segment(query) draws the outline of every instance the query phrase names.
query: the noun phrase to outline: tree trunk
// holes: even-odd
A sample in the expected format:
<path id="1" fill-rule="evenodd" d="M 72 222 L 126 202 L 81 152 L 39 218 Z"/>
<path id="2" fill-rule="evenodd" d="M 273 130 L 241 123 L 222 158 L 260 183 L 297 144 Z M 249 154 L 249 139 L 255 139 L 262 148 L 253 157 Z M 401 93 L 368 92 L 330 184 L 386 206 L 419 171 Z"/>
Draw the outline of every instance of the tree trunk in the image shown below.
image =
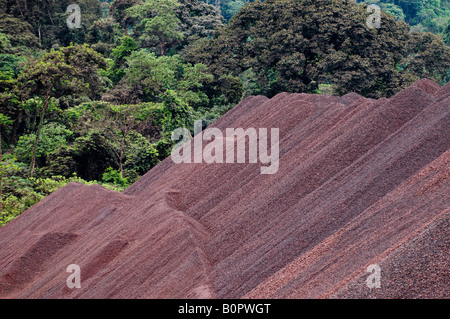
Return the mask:
<path id="1" fill-rule="evenodd" d="M 34 175 L 36 160 L 37 146 L 39 142 L 40 137 L 40 133 L 42 125 L 43 120 L 42 117 L 41 117 L 39 125 L 37 130 L 35 142 L 33 146 L 32 161 L 31 160 L 30 177 L 31 177 Z"/>
<path id="2" fill-rule="evenodd" d="M 0 211 L 4 210 L 3 209 L 2 196 L 3 180 L 3 176 L 4 175 L 0 176 Z"/>
<path id="3" fill-rule="evenodd" d="M 11 144 L 16 145 L 18 141 L 19 137 L 17 132 L 19 131 L 18 128 L 20 124 L 18 124 L 22 122 L 23 115 L 21 114 L 23 113 L 19 113 L 16 120 L 13 122 L 13 126 L 11 132 L 10 143 L 8 144 Z"/>
<path id="4" fill-rule="evenodd" d="M 52 88 L 48 88 L 50 89 L 47 92 L 46 101 L 42 109 L 42 111 L 37 130 L 35 144 L 34 142 L 33 149 L 32 160 L 31 165 L 30 172 L 30 176 L 31 178 L 34 174 L 36 162 L 37 145 L 38 145 L 40 137 L 40 133 L 43 125 L 44 118 L 48 105 L 49 105 L 50 97 L 49 95 Z"/>
<path id="5" fill-rule="evenodd" d="M 48 7 L 47 9 L 48 15 L 53 26 L 54 24 L 55 26 L 52 15 Z"/>
<path id="6" fill-rule="evenodd" d="M 123 172 L 122 157 L 122 153 L 121 156 L 119 160 L 119 165 L 120 175 L 122 179 L 123 177 Z"/>
<path id="7" fill-rule="evenodd" d="M 31 132 L 35 131 L 36 127 L 37 119 L 37 113 L 35 113 L 33 119 L 33 123 L 31 127 Z"/>
<path id="8" fill-rule="evenodd" d="M 19 2 L 19 0 L 16 0 L 16 2 L 18 9 L 19 10 L 22 17 L 23 19 L 24 17 L 24 15 L 22 9 L 21 11 L 21 6 Z"/>
<path id="9" fill-rule="evenodd" d="M 0 162 L 2 162 L 2 146 L 1 148 L 2 144 L 2 134 L 1 129 L 2 129 L 0 125 Z M 0 194 L 1 196 L 1 192 Z"/>
<path id="10" fill-rule="evenodd" d="M 42 46 L 41 39 L 41 25 L 39 25 L 38 31 L 39 43 L 40 48 Z"/>
<path id="11" fill-rule="evenodd" d="M 0 175 L 0 211 L 4 210 L 3 209 L 2 198 L 3 178 L 3 175 Z M 2 161 L 2 147 L 1 141 L 2 143 L 1 129 L 1 125 L 0 127 L 0 164 Z"/>
<path id="12" fill-rule="evenodd" d="M 120 147 L 119 164 L 119 169 L 121 178 L 123 178 L 123 163 L 122 165 L 123 160 L 124 148 L 125 139 L 125 135 L 124 133 Z"/>

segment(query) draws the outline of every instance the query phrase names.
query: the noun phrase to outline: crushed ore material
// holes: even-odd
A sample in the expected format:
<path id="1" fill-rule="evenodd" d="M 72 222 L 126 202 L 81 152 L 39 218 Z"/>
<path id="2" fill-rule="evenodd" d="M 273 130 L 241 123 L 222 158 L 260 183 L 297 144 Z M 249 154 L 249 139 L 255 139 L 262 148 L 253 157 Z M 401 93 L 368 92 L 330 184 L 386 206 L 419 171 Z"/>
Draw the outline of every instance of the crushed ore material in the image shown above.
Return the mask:
<path id="1" fill-rule="evenodd" d="M 96 185 L 90 186 L 72 183 L 58 190 L 0 229 L 0 298 L 450 298 L 449 224 L 450 192 L 450 84 L 443 87 L 424 79 L 388 99 L 373 100 L 351 93 L 341 97 L 281 93 L 271 99 L 261 96 L 248 97 L 212 125 L 226 132 L 225 128 L 280 128 L 280 164 L 278 172 L 272 175 L 260 174 L 260 164 L 174 164 L 169 157 L 120 194 Z M 69 289 L 66 284 L 67 266 L 78 264 L 81 270 L 81 288 Z M 381 288 L 370 288 L 366 285 L 367 267 L 375 263 L 381 268 Z"/>

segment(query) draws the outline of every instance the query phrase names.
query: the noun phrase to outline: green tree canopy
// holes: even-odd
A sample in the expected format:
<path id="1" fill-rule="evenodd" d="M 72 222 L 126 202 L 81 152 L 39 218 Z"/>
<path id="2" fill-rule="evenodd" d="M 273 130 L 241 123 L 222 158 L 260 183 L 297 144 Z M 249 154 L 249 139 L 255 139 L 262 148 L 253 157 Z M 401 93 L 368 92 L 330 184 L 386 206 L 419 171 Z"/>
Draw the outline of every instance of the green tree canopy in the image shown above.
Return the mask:
<path id="1" fill-rule="evenodd" d="M 341 94 L 353 91 L 369 97 L 390 96 L 415 80 L 422 74 L 414 74 L 413 68 L 403 70 L 399 67 L 409 55 L 408 48 L 411 41 L 408 25 L 383 12 L 380 29 L 370 29 L 366 24 L 368 14 L 365 7 L 346 0 L 298 0 L 272 1 L 250 3 L 231 19 L 229 24 L 212 39 L 191 49 L 186 55 L 187 61 L 194 63 L 202 61 L 217 78 L 224 74 L 229 74 L 242 77 L 245 72 L 250 72 L 256 80 L 256 88 L 246 94 L 262 94 L 270 96 L 283 91 L 294 92 L 316 92 L 320 84 L 332 84 L 336 93 Z M 443 65 L 438 69 L 431 67 L 429 74 L 442 77 L 441 68 L 449 68 L 445 58 L 437 58 Z M 432 50 L 448 55 L 448 50 L 437 44 Z"/>
<path id="2" fill-rule="evenodd" d="M 180 48 L 184 47 L 197 40 L 203 38 L 211 37 L 213 35 L 214 31 L 224 26 L 224 20 L 223 18 L 214 6 L 205 3 L 198 0 L 178 0 L 179 5 L 176 9 L 178 18 L 180 22 L 179 26 L 183 35 L 183 39 L 180 44 Z"/>
<path id="3" fill-rule="evenodd" d="M 191 105 L 198 104 L 205 102 L 206 96 L 199 90 L 205 82 L 212 80 L 212 75 L 208 74 L 206 66 L 200 63 L 193 65 L 184 62 L 182 58 L 178 55 L 170 56 L 164 56 L 158 57 L 153 53 L 141 50 L 132 53 L 128 60 L 129 67 L 126 70 L 126 77 L 132 86 L 139 84 L 143 86 L 144 92 L 152 101 L 159 102 L 164 100 L 164 97 L 168 95 L 167 90 L 173 90 L 175 95 L 184 103 Z"/>
<path id="4" fill-rule="evenodd" d="M 165 55 L 166 50 L 180 42 L 183 38 L 183 34 L 180 29 L 180 21 L 177 16 L 175 8 L 180 4 L 175 0 L 147 0 L 141 4 L 135 5 L 126 10 L 127 15 L 136 21 L 134 31 L 139 34 L 139 38 L 141 43 L 141 47 L 157 49 L 161 55 Z"/>
<path id="5" fill-rule="evenodd" d="M 94 22 L 102 17 L 101 4 L 99 0 L 80 0 L 76 2 L 80 6 L 82 17 L 81 28 L 69 29 L 66 22 L 70 14 L 66 12 L 68 5 L 75 3 L 73 0 L 28 0 L 24 1 L 10 0 L 0 0 L 0 28 L 13 39 L 12 43 L 20 42 L 17 44 L 35 47 L 50 48 L 54 46 L 68 46 L 70 42 L 79 43 L 84 43 L 87 31 Z"/>
<path id="6" fill-rule="evenodd" d="M 124 164 L 132 154 L 137 157 L 136 152 L 146 152 L 139 148 L 134 153 L 130 146 L 136 146 L 135 139 L 140 138 L 141 143 L 144 138 L 140 134 L 145 132 L 153 124 L 155 109 L 155 105 L 146 103 L 131 105 L 116 105 L 108 103 L 87 103 L 79 106 L 84 113 L 80 119 L 80 125 L 85 126 L 89 126 L 106 137 L 109 142 L 110 148 L 114 153 L 117 159 L 120 176 L 124 178 Z M 155 148 L 153 148 L 147 143 L 142 144 L 148 152 L 147 157 L 153 157 L 148 164 L 155 164 L 158 154 Z M 131 166 L 128 160 L 127 166 Z M 135 166 L 139 166 L 138 161 Z M 153 149 L 153 154 L 150 149 Z M 138 171 L 142 174 L 144 172 Z"/>
<path id="7" fill-rule="evenodd" d="M 113 83 L 113 84 L 117 84 L 125 75 L 126 62 L 126 58 L 131 55 L 132 52 L 138 49 L 138 44 L 134 40 L 134 39 L 128 36 L 124 36 L 121 41 L 121 44 L 112 50 L 113 62 L 108 70 L 107 75 Z"/>
<path id="8" fill-rule="evenodd" d="M 384 10 L 400 19 L 404 20 L 412 26 L 415 31 L 427 31 L 443 35 L 444 30 L 450 21 L 450 0 L 359 0 L 356 2 L 363 2 L 369 4 L 375 4 L 380 6 Z"/>
<path id="9" fill-rule="evenodd" d="M 45 96 L 58 98 L 66 95 L 81 94 L 85 94 L 93 98 L 98 98 L 102 89 L 101 78 L 97 71 L 106 68 L 107 64 L 103 57 L 89 46 L 85 45 L 71 45 L 57 50 L 53 50 L 36 60 L 29 60 L 19 78 L 20 92 L 28 98 L 35 96 Z"/>
<path id="10" fill-rule="evenodd" d="M 95 98 L 101 89 L 101 80 L 96 69 L 106 67 L 106 63 L 99 53 L 95 51 L 87 45 L 70 46 L 51 51 L 38 60 L 30 60 L 25 66 L 18 80 L 18 88 L 19 94 L 25 100 L 35 97 L 43 99 L 43 104 L 40 111 L 39 119 L 39 123 L 35 137 L 30 174 L 33 175 L 35 167 L 37 149 L 43 124 L 44 124 L 44 118 L 52 98 L 57 98 L 66 95 L 75 95 L 84 94 Z"/>

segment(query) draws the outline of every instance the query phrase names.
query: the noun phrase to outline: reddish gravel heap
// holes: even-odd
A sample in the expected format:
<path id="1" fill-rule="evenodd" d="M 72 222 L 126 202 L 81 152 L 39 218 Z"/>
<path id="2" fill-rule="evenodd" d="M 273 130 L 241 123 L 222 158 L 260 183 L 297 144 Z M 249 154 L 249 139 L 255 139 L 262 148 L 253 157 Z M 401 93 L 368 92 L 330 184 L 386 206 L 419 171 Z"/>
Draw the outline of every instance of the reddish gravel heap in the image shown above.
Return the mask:
<path id="1" fill-rule="evenodd" d="M 260 174 L 260 164 L 174 164 L 169 157 L 123 192 L 117 193 L 98 186 L 88 186 L 72 183 L 52 194 L 0 230 L 0 297 L 5 298 L 450 298 L 450 288 L 450 85 L 441 87 L 428 80 L 422 80 L 389 99 L 371 100 L 352 93 L 341 97 L 281 93 L 271 99 L 261 96 L 247 98 L 212 125 L 226 132 L 224 128 L 280 128 L 280 170 L 274 175 Z M 76 263 L 81 269 L 81 288 L 68 289 L 66 267 Z M 366 268 L 373 263 L 381 267 L 381 288 L 368 288 Z"/>

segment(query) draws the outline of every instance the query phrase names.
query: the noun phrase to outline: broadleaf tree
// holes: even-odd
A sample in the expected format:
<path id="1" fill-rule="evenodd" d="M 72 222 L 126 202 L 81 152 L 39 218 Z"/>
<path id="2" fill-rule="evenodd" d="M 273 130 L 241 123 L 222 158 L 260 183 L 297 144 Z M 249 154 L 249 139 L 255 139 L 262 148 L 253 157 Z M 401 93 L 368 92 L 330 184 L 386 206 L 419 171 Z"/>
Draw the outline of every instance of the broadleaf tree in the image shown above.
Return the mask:
<path id="1" fill-rule="evenodd" d="M 67 95 L 79 95 L 83 94 L 94 97 L 98 95 L 100 79 L 97 70 L 99 68 L 106 68 L 106 62 L 99 54 L 87 45 L 71 45 L 71 46 L 51 51 L 38 60 L 30 60 L 25 67 L 19 78 L 19 82 L 18 89 L 25 100 L 34 97 L 40 97 L 43 101 L 39 116 L 39 122 L 36 133 L 36 139 L 34 144 L 30 170 L 30 176 L 34 174 L 36 162 L 36 152 L 40 137 L 41 130 L 44 123 L 46 113 L 52 99 Z"/>

